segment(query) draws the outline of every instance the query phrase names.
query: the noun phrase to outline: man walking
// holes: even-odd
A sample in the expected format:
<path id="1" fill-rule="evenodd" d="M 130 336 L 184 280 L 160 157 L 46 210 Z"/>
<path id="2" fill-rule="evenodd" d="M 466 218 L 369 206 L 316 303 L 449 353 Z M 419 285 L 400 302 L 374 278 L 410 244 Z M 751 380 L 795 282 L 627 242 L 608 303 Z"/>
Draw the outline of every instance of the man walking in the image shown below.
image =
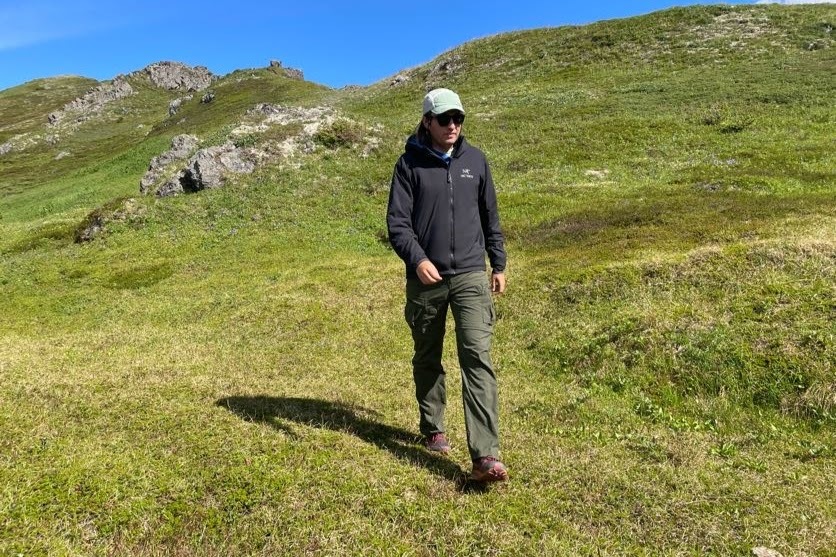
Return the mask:
<path id="1" fill-rule="evenodd" d="M 421 120 L 394 169 L 387 212 L 388 233 L 393 248 L 406 265 L 406 297 L 405 318 L 411 329 L 414 342 L 413 374 L 420 417 L 420 429 L 429 450 L 447 453 L 451 448 L 445 435 L 444 416 L 446 401 L 445 374 L 441 361 L 448 307 L 454 315 L 458 357 L 460 363 L 468 447 L 473 464 L 472 477 L 478 481 L 504 481 L 509 477 L 506 468 L 499 459 L 497 384 L 489 349 L 496 317 L 490 292 L 504 293 L 506 256 L 497 208 L 496 194 L 487 162 L 482 152 L 467 143 L 461 134 L 465 111 L 458 95 L 447 89 L 436 89 L 425 95 Z M 486 277 L 485 258 L 486 251 L 492 268 L 490 280 Z"/>

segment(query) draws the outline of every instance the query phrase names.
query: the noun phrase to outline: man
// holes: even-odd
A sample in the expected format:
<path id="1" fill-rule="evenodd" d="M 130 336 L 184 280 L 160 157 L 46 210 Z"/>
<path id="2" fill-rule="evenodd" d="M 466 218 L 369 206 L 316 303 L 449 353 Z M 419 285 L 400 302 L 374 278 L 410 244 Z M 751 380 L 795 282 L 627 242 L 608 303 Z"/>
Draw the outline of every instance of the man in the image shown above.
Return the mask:
<path id="1" fill-rule="evenodd" d="M 495 318 L 491 292 L 501 294 L 505 289 L 506 254 L 497 209 L 496 194 L 487 162 L 482 152 L 467 143 L 461 134 L 465 111 L 458 95 L 447 89 L 434 89 L 423 99 L 423 116 L 414 135 L 408 139 L 405 150 L 394 168 L 387 213 L 388 234 L 393 248 L 406 265 L 406 298 L 405 317 L 411 329 L 414 342 L 413 374 L 420 417 L 420 429 L 428 449 L 446 454 L 451 448 L 445 435 L 444 416 L 446 401 L 445 374 L 441 361 L 447 310 L 452 310 L 456 326 L 457 351 L 462 374 L 462 385 L 468 446 L 473 465 L 472 477 L 478 481 L 504 481 L 509 477 L 506 468 L 499 459 L 497 382 L 490 356 L 490 347 Z M 486 275 L 485 258 L 486 251 L 493 269 L 489 281 Z"/>

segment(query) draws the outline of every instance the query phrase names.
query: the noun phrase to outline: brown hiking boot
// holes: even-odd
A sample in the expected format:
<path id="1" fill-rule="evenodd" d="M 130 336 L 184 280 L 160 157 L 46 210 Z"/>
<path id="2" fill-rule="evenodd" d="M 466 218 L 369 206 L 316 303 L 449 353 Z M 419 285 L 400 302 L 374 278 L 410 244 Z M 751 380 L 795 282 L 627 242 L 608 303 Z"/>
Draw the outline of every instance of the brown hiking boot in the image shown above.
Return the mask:
<path id="1" fill-rule="evenodd" d="M 508 473 L 504 464 L 495 457 L 490 456 L 477 459 L 473 461 L 473 468 L 471 476 L 474 481 L 481 482 L 491 482 L 506 481 L 508 478 Z"/>
<path id="2" fill-rule="evenodd" d="M 424 440 L 424 445 L 428 450 L 445 454 L 449 453 L 451 447 L 445 435 L 441 432 L 437 432 L 426 436 Z"/>

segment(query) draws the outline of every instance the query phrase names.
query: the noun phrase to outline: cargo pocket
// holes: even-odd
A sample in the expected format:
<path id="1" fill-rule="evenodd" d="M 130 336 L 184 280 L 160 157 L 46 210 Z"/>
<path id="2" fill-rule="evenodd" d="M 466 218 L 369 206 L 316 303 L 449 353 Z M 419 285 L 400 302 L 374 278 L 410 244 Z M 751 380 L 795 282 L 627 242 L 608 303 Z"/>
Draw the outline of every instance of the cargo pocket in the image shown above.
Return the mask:
<path id="1" fill-rule="evenodd" d="M 418 324 L 424 309 L 423 304 L 407 298 L 404 310 L 404 317 L 411 330 L 414 330 Z"/>
<path id="2" fill-rule="evenodd" d="M 484 323 L 492 327 L 495 325 L 496 319 L 496 313 L 492 298 L 491 300 L 490 298 L 484 313 Z"/>

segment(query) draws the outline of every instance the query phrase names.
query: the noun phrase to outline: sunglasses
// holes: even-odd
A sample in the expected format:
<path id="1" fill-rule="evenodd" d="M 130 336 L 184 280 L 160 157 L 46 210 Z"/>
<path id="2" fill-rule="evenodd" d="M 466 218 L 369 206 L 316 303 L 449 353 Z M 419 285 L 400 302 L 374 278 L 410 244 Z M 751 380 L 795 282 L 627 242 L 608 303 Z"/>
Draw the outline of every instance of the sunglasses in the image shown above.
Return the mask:
<path id="1" fill-rule="evenodd" d="M 440 126 L 448 126 L 452 119 L 455 125 L 460 126 L 464 121 L 466 115 L 459 113 L 448 114 L 450 113 L 443 113 L 445 114 L 435 115 L 434 117 Z"/>

